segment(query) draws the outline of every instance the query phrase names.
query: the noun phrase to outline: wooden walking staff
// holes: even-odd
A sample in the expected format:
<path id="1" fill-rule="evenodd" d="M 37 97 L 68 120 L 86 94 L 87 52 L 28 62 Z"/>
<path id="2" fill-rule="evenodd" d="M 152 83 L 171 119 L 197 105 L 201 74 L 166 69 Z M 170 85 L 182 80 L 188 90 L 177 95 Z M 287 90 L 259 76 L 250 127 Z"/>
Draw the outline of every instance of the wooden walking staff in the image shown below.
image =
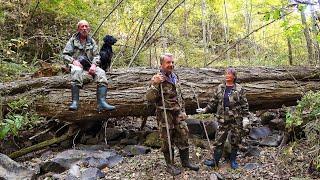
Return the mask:
<path id="1" fill-rule="evenodd" d="M 164 97 L 162 83 L 160 83 L 160 88 L 162 100 L 164 112 L 166 127 L 168 141 L 169 149 L 169 156 L 171 161 L 173 160 L 172 149 L 170 134 L 168 121 L 167 116 L 166 110 Z"/>
<path id="2" fill-rule="evenodd" d="M 210 140 L 208 136 L 208 134 L 206 128 L 206 127 L 203 121 L 203 117 L 201 115 L 201 120 L 200 120 L 203 126 L 204 130 L 208 143 L 210 149 L 212 152 L 213 149 L 211 145 Z M 200 108 L 198 97 L 196 95 L 193 87 L 191 84 L 191 88 L 193 92 L 194 96 L 196 100 L 198 109 Z"/>

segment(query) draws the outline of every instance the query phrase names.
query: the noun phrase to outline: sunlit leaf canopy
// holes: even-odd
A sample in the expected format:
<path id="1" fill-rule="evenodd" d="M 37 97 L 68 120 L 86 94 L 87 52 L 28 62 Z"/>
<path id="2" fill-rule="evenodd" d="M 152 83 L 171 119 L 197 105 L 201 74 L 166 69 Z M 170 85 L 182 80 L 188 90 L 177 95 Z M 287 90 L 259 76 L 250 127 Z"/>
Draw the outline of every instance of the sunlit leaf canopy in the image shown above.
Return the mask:
<path id="1" fill-rule="evenodd" d="M 115 67 L 126 67 L 142 42 L 148 38 L 157 28 L 161 26 L 155 35 L 151 37 L 134 61 L 133 66 L 157 66 L 159 55 L 164 52 L 170 52 L 174 54 L 180 66 L 199 67 L 205 66 L 207 62 L 214 61 L 210 66 L 241 65 L 247 66 L 266 65 L 270 66 L 288 65 L 288 39 L 291 43 L 293 64 L 298 65 L 310 63 L 308 54 L 304 29 L 309 29 L 310 36 L 313 42 L 313 52 L 317 49 L 319 37 L 318 32 L 318 20 L 312 22 L 312 18 L 317 19 L 319 12 L 319 4 L 315 1 L 307 1 L 257 0 L 186 0 L 182 5 L 178 7 L 163 25 L 160 24 L 180 1 L 176 0 L 170 1 L 166 4 L 146 33 L 146 31 L 156 13 L 165 1 L 143 0 L 124 0 L 106 21 L 105 18 L 119 1 L 111 0 L 44 0 L 39 3 L 38 11 L 49 11 L 55 14 L 55 21 L 67 19 L 69 27 L 59 34 L 67 38 L 75 31 L 77 21 L 84 19 L 90 22 L 93 33 L 103 21 L 102 26 L 94 37 L 101 46 L 103 37 L 107 34 L 115 36 L 118 40 L 117 44 L 114 49 L 116 56 Z M 37 5 L 38 0 L 31 0 L 27 7 L 31 10 Z M 306 26 L 301 22 L 301 11 L 306 15 Z M 313 62 L 317 63 L 319 58 L 314 57 Z M 232 44 L 234 47 L 226 51 Z"/>

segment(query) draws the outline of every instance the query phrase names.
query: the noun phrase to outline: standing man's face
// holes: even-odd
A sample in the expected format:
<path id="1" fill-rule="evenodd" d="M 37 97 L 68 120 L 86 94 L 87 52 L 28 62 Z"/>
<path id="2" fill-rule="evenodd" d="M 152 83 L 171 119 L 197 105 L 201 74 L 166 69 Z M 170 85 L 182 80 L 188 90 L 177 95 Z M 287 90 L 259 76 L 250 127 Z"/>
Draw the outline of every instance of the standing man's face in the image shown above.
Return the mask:
<path id="1" fill-rule="evenodd" d="M 226 81 L 229 82 L 233 83 L 235 78 L 235 75 L 234 77 L 233 73 L 226 71 L 225 76 Z"/>
<path id="2" fill-rule="evenodd" d="M 90 27 L 88 23 L 82 23 L 80 24 L 79 24 L 77 32 L 78 31 L 79 32 L 81 36 L 86 37 L 87 37 L 90 31 Z"/>
<path id="3" fill-rule="evenodd" d="M 171 73 L 173 71 L 174 67 L 174 62 L 173 57 L 167 56 L 165 56 L 161 65 L 161 69 L 167 73 Z"/>

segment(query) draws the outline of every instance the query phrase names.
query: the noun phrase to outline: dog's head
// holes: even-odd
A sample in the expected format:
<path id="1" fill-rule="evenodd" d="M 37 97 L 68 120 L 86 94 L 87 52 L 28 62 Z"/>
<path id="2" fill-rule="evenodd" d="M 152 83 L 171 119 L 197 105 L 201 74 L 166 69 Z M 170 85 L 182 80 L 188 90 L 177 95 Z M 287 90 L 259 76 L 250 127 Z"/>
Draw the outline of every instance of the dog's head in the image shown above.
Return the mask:
<path id="1" fill-rule="evenodd" d="M 103 39 L 104 43 L 105 43 L 109 45 L 114 45 L 117 41 L 117 39 L 110 35 L 106 35 Z"/>

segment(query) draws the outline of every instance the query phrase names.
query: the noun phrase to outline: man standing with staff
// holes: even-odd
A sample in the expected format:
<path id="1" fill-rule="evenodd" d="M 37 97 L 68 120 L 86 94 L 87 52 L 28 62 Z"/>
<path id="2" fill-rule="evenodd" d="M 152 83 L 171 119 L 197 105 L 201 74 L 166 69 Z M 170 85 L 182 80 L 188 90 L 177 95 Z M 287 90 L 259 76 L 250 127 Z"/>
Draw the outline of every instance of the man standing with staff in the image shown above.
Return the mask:
<path id="1" fill-rule="evenodd" d="M 161 149 L 164 155 L 166 164 L 166 171 L 173 175 L 177 175 L 182 172 L 174 165 L 173 156 L 174 149 L 170 145 L 175 145 L 179 150 L 180 157 L 182 166 L 196 171 L 199 170 L 199 167 L 190 163 L 189 156 L 188 132 L 188 128 L 185 120 L 187 116 L 185 112 L 183 98 L 182 100 L 181 90 L 178 77 L 173 71 L 174 69 L 174 62 L 173 55 L 169 53 L 166 53 L 160 56 L 160 72 L 153 76 L 146 94 L 146 97 L 149 102 L 156 104 L 156 115 L 159 126 L 160 132 L 160 136 L 162 141 L 162 145 Z"/>

